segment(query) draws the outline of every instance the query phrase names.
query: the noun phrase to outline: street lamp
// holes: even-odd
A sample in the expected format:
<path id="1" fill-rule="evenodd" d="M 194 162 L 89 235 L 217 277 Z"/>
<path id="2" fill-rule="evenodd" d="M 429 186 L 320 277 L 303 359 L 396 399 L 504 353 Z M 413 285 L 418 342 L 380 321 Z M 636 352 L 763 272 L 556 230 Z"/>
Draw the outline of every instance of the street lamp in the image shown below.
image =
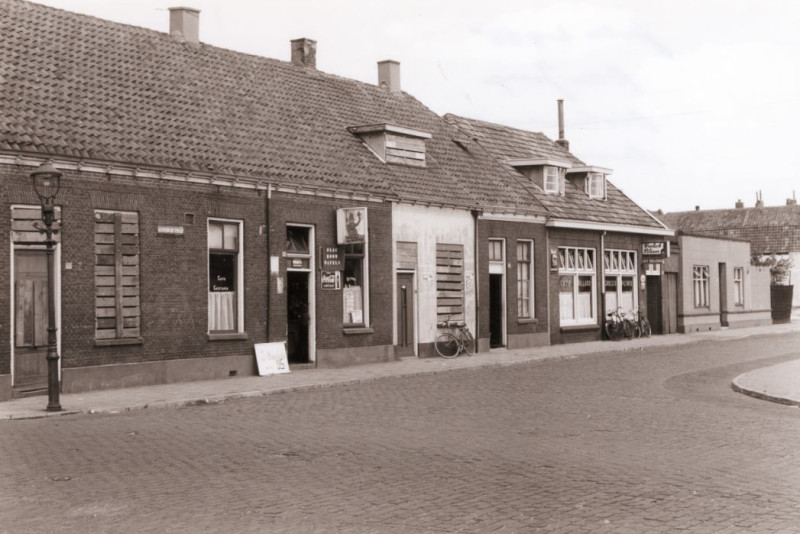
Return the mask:
<path id="1" fill-rule="evenodd" d="M 58 373 L 59 354 L 57 349 L 55 315 L 55 284 L 53 251 L 55 243 L 52 235 L 58 232 L 59 228 L 53 228 L 55 219 L 55 198 L 59 191 L 62 174 L 48 161 L 39 166 L 35 171 L 30 174 L 34 189 L 40 200 L 42 208 L 42 220 L 44 224 L 44 228 L 37 224 L 34 225 L 40 232 L 46 235 L 47 274 L 48 278 L 48 347 L 46 356 L 48 371 L 48 400 L 47 411 L 57 412 L 62 410 L 59 398 L 60 389 Z"/>

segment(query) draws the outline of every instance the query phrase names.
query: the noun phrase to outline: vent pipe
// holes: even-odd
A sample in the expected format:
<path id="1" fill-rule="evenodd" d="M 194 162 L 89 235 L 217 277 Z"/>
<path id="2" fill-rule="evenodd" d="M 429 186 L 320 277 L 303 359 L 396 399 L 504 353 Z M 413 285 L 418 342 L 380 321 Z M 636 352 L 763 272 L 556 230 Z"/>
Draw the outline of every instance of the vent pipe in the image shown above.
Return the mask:
<path id="1" fill-rule="evenodd" d="M 762 192 L 759 190 L 757 193 L 757 197 L 755 207 L 758 208 L 763 208 L 764 206 L 763 198 L 762 196 Z"/>
<path id="2" fill-rule="evenodd" d="M 563 105 L 563 99 L 558 99 L 558 138 L 556 141 L 557 144 L 562 147 L 566 150 L 569 150 L 569 142 L 565 138 L 564 114 Z"/>

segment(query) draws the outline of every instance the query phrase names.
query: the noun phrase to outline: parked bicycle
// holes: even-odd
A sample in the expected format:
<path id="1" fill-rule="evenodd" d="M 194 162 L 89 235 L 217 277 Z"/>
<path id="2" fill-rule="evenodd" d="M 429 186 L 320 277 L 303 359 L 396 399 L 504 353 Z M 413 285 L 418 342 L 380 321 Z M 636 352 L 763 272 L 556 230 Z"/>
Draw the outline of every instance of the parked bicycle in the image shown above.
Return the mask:
<path id="1" fill-rule="evenodd" d="M 463 352 L 471 356 L 475 351 L 475 340 L 465 323 L 452 322 L 449 316 L 445 321 L 436 324 L 439 328 L 443 328 L 449 330 L 456 330 L 455 334 L 450 331 L 441 333 L 436 339 L 434 344 L 436 352 L 443 358 L 451 359 L 456 357 Z"/>
<path id="2" fill-rule="evenodd" d="M 632 314 L 626 312 L 621 308 L 607 312 L 607 318 L 604 325 L 604 329 L 607 339 L 614 340 L 618 340 L 624 337 L 630 339 L 637 337 L 638 323 L 635 319 Z"/>
<path id="3" fill-rule="evenodd" d="M 635 337 L 650 337 L 652 333 L 651 326 L 649 321 L 642 313 L 641 307 L 636 315 L 637 317 L 637 322 L 638 334 L 640 334 Z"/>

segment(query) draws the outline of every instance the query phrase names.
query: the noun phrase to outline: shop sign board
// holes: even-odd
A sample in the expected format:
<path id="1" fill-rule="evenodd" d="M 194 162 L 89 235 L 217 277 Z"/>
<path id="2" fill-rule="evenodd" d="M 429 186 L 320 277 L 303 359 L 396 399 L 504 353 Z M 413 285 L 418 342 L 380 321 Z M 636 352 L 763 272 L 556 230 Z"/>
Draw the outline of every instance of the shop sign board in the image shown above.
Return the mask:
<path id="1" fill-rule="evenodd" d="M 286 350 L 285 342 L 274 342 L 270 343 L 262 343 L 254 345 L 259 376 L 263 376 L 275 374 L 282 374 L 290 372 Z"/>
<path id="2" fill-rule="evenodd" d="M 660 241 L 662 242 L 647 242 L 643 243 L 643 256 L 668 256 L 667 242 Z"/>
<path id="3" fill-rule="evenodd" d="M 367 207 L 361 207 L 359 208 L 343 208 L 337 209 L 337 244 L 356 244 L 365 242 L 368 228 L 367 221 Z"/>
<path id="4" fill-rule="evenodd" d="M 320 269 L 326 271 L 342 271 L 344 268 L 344 262 L 341 248 L 338 246 L 319 246 Z"/>
<path id="5" fill-rule="evenodd" d="M 341 271 L 330 271 L 322 270 L 320 276 L 321 289 L 326 290 L 340 290 L 342 286 L 341 285 Z"/>

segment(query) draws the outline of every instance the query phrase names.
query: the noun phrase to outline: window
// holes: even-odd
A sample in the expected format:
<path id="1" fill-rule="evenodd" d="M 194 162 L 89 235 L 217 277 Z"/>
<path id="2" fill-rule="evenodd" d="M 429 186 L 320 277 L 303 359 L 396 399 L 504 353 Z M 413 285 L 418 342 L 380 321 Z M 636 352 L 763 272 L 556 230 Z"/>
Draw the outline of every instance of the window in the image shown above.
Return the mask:
<path id="1" fill-rule="evenodd" d="M 738 267 L 733 270 L 734 295 L 735 305 L 744 305 L 744 268 Z"/>
<path id="2" fill-rule="evenodd" d="M 488 257 L 489 261 L 503 261 L 503 241 L 501 240 L 494 239 L 489 241 L 489 250 Z"/>
<path id="3" fill-rule="evenodd" d="M 368 323 L 365 314 L 366 272 L 366 256 L 365 251 L 366 243 L 345 244 L 344 264 L 343 313 L 343 322 L 345 326 L 364 326 Z"/>
<path id="4" fill-rule="evenodd" d="M 621 308 L 626 311 L 637 309 L 638 296 L 635 290 L 637 274 L 636 263 L 636 253 L 632 251 L 607 249 L 604 253 L 604 271 L 605 309 L 606 313 Z"/>
<path id="5" fill-rule="evenodd" d="M 96 210 L 94 230 L 95 270 L 95 314 L 96 318 L 95 339 L 101 343 L 111 344 L 118 340 L 139 340 L 140 336 L 139 255 L 139 220 L 138 213 L 100 210 Z"/>
<path id="6" fill-rule="evenodd" d="M 517 241 L 517 292 L 518 314 L 519 318 L 533 318 L 533 241 Z"/>
<path id="7" fill-rule="evenodd" d="M 595 250 L 590 248 L 560 247 L 558 251 L 559 273 L 559 301 L 561 325 L 591 324 L 596 322 L 594 313 L 595 303 L 595 264 Z"/>
<path id="8" fill-rule="evenodd" d="M 436 280 L 437 294 L 437 324 L 448 319 L 455 322 L 461 322 L 465 321 L 464 308 L 464 286 L 463 282 L 464 260 L 463 245 L 457 244 L 446 244 L 436 243 L 436 270 L 437 276 Z"/>
<path id="9" fill-rule="evenodd" d="M 563 196 L 565 193 L 565 170 L 552 166 L 544 166 L 544 191 L 548 194 L 558 194 Z"/>
<path id="10" fill-rule="evenodd" d="M 220 220 L 208 220 L 208 253 L 209 279 L 208 310 L 209 314 L 208 329 L 210 333 L 234 333 L 243 331 L 243 301 L 242 284 L 243 266 L 240 239 L 242 222 L 238 221 Z"/>
<path id="11" fill-rule="evenodd" d="M 586 192 L 590 198 L 597 199 L 606 199 L 606 182 L 605 177 L 602 173 L 588 173 L 586 183 Z"/>
<path id="12" fill-rule="evenodd" d="M 693 282 L 694 304 L 695 307 L 709 307 L 709 266 L 693 266 Z"/>

